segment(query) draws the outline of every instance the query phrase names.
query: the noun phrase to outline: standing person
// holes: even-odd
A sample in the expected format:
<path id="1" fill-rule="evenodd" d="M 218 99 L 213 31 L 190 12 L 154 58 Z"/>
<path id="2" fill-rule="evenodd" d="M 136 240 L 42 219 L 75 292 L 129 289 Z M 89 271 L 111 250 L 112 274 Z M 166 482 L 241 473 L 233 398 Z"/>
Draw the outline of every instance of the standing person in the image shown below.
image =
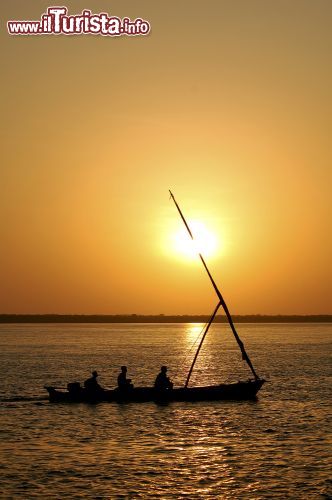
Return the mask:
<path id="1" fill-rule="evenodd" d="M 173 384 L 167 375 L 167 368 L 166 366 L 162 366 L 160 372 L 157 376 L 154 385 L 155 389 L 163 391 L 164 390 L 169 390 L 173 388 Z"/>
<path id="2" fill-rule="evenodd" d="M 121 371 L 117 379 L 118 384 L 118 388 L 123 391 L 125 391 L 133 388 L 133 384 L 131 383 L 131 379 L 127 379 L 127 367 L 125 366 L 121 366 Z"/>
<path id="3" fill-rule="evenodd" d="M 87 391 L 92 392 L 97 392 L 105 390 L 99 385 L 99 384 L 97 380 L 98 376 L 99 376 L 97 371 L 95 369 L 92 373 L 92 377 L 91 377 L 84 382 L 84 386 Z"/>

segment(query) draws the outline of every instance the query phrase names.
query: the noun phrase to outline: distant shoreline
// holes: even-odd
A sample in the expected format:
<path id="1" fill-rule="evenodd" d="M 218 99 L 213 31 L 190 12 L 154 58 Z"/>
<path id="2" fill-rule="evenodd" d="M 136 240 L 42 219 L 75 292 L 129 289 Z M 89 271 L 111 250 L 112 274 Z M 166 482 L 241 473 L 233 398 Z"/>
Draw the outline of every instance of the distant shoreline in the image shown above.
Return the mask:
<path id="1" fill-rule="evenodd" d="M 97 323 L 206 323 L 209 319 L 209 315 L 140 315 L 136 314 L 126 315 L 75 315 L 45 314 L 41 315 L 35 314 L 0 314 L 0 323 Z M 233 315 L 233 319 L 235 323 L 298 323 L 303 322 L 308 323 L 312 322 L 317 323 L 327 323 L 332 322 L 332 315 L 258 315 Z M 227 323 L 227 318 L 224 316 L 217 316 L 214 322 L 221 323 Z"/>

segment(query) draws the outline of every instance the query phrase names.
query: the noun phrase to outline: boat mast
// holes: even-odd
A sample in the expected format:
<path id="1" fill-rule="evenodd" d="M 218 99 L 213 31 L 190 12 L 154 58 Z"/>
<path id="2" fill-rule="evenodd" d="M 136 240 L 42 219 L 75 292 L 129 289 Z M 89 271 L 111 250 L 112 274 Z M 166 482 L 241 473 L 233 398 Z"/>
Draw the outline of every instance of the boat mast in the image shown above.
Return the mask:
<path id="1" fill-rule="evenodd" d="M 206 332 L 205 332 L 202 340 L 204 340 L 204 338 L 210 325 L 211 324 L 220 305 L 222 306 L 224 310 L 230 326 L 232 331 L 241 351 L 242 355 L 242 359 L 246 361 L 256 380 L 260 379 L 259 378 L 255 370 L 245 349 L 244 345 L 239 336 L 235 328 L 231 315 L 225 302 L 211 274 L 201 253 L 199 251 L 198 254 L 201 261 L 209 277 L 215 291 L 218 297 L 220 302 L 217 307 L 208 325 Z M 185 218 L 172 192 L 169 190 L 171 196 L 180 215 L 190 236 L 193 241 L 194 239 L 193 235 Z M 190 376 L 193 368 L 194 362 L 187 377 L 186 385 L 187 387 L 189 380 Z M 194 361 L 196 361 L 198 353 L 196 353 Z M 201 347 L 202 341 L 197 350 L 199 351 Z"/>

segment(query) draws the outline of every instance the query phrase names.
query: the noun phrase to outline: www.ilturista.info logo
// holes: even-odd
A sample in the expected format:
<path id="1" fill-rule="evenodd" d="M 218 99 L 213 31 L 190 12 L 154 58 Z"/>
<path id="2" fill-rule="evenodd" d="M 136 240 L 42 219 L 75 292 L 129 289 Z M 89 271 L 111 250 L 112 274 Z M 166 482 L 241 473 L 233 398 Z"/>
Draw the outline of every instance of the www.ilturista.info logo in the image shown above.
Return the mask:
<path id="1" fill-rule="evenodd" d="M 103 12 L 94 15 L 90 10 L 86 9 L 79 15 L 68 15 L 68 9 L 64 7 L 55 6 L 47 8 L 47 12 L 42 15 L 40 21 L 34 20 L 11 20 L 7 22 L 7 27 L 9 35 L 73 35 L 90 34 L 106 36 L 130 36 L 147 35 L 150 31 L 151 27 L 149 22 L 140 18 L 132 20 L 127 17 L 121 19 Z"/>

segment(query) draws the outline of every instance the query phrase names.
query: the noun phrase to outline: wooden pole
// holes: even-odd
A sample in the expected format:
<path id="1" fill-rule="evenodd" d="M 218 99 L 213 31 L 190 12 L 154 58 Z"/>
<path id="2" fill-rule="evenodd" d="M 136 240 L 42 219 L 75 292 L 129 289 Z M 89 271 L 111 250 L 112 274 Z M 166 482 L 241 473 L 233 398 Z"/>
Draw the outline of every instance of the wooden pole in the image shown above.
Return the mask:
<path id="1" fill-rule="evenodd" d="M 198 253 L 202 263 L 208 275 L 221 304 L 217 306 L 222 305 L 231 328 L 235 338 L 240 348 L 242 355 L 242 357 L 247 363 L 256 380 L 260 379 L 259 378 L 255 370 L 245 349 L 244 345 L 239 336 L 235 328 L 231 315 L 225 302 L 211 274 L 201 253 Z M 185 218 L 172 192 L 170 191 L 170 195 L 173 200 L 178 211 L 183 221 L 192 240 L 194 240 L 193 235 Z"/>
<path id="2" fill-rule="evenodd" d="M 205 330 L 199 345 L 198 347 L 188 374 L 185 384 L 185 388 L 187 388 L 193 369 L 202 346 L 206 335 L 214 319 L 221 304 L 221 302 L 219 302 L 216 307 L 207 325 L 206 326 Z"/>

